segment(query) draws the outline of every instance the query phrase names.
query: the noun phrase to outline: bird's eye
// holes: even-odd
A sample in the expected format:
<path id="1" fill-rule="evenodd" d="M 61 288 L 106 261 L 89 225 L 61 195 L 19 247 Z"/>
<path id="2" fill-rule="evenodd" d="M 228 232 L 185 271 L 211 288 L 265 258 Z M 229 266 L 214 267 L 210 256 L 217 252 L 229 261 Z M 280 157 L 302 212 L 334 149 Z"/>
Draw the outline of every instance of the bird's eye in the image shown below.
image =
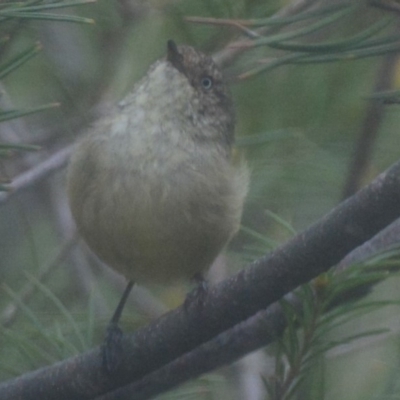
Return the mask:
<path id="1" fill-rule="evenodd" d="M 213 86 L 213 78 L 209 76 L 204 76 L 201 80 L 201 86 L 206 90 L 208 90 L 212 88 Z"/>

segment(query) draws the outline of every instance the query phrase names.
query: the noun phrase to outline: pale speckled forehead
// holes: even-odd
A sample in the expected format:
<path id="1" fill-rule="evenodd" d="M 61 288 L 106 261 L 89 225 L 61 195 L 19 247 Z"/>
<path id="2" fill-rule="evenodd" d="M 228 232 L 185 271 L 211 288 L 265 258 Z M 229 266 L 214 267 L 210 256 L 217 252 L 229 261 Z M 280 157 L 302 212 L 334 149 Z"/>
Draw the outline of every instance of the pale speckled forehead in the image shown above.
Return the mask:
<path id="1" fill-rule="evenodd" d="M 217 79 L 222 79 L 222 74 L 219 68 L 211 57 L 197 50 L 190 46 L 182 45 L 177 46 L 179 52 L 182 56 L 182 63 L 185 71 L 185 75 L 190 79 L 191 75 L 196 76 L 203 75 L 207 74 Z"/>
<path id="2" fill-rule="evenodd" d="M 159 59 L 150 66 L 147 73 L 140 81 L 135 84 L 133 91 L 117 104 L 121 109 L 133 103 L 137 106 L 146 108 L 147 110 L 152 107 L 163 107 L 167 103 L 171 102 L 171 97 L 175 93 L 176 96 L 181 96 L 188 86 L 183 83 L 188 80 L 181 74 L 165 59 Z M 172 83 L 178 80 L 180 80 L 179 91 L 171 91 L 171 87 Z M 138 109 L 134 112 L 138 114 Z"/>

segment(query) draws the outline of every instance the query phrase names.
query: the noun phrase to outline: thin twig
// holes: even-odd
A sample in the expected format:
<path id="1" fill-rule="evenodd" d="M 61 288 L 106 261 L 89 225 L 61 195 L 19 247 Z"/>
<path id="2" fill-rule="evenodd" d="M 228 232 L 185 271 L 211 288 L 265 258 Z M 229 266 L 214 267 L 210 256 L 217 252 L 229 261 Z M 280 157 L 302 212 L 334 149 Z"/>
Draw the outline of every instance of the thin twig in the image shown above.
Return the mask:
<path id="1" fill-rule="evenodd" d="M 218 64 L 222 66 L 226 66 L 232 63 L 233 60 L 243 52 L 247 49 L 238 46 L 238 47 L 231 46 L 235 42 L 229 44 L 222 50 L 214 55 L 212 56 Z M 276 12 L 273 17 L 280 18 L 291 16 L 303 11 L 308 8 L 315 4 L 317 0 L 298 0 L 290 3 L 285 7 L 280 9 L 277 13 Z M 276 26 L 267 26 L 254 31 L 253 33 L 259 35 L 268 35 L 278 31 L 282 27 Z"/>
<path id="2" fill-rule="evenodd" d="M 35 184 L 42 179 L 66 165 L 72 151 L 73 145 L 70 145 L 58 151 L 42 162 L 24 172 L 14 179 L 9 187 L 9 191 L 0 193 L 0 204 L 5 203 L 14 195 L 20 191 L 28 188 Z"/>

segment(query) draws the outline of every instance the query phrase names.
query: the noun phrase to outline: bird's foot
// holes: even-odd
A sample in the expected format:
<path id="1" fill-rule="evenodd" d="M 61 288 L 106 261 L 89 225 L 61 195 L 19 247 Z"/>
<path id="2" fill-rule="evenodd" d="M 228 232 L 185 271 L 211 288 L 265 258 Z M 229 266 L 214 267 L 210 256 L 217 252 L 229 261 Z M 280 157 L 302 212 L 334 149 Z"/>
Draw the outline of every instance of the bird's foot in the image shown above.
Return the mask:
<path id="1" fill-rule="evenodd" d="M 122 331 L 118 325 L 111 322 L 108 326 L 106 331 L 106 335 L 105 339 L 101 348 L 102 366 L 104 371 L 108 374 L 113 374 L 117 370 L 122 358 L 123 351 L 121 341 L 123 335 Z"/>
<path id="2" fill-rule="evenodd" d="M 197 274 L 192 278 L 196 283 L 196 287 L 191 291 L 187 295 L 184 304 L 184 308 L 187 312 L 194 307 L 201 312 L 206 297 L 209 289 L 209 285 L 207 281 L 203 277 L 201 274 Z"/>

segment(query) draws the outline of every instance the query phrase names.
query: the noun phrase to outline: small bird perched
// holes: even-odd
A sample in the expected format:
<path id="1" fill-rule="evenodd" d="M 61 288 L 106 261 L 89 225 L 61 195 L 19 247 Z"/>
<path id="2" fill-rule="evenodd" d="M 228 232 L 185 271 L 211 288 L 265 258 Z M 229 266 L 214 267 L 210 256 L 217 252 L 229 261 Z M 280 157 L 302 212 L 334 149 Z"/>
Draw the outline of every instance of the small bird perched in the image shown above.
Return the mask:
<path id="1" fill-rule="evenodd" d="M 248 176 L 244 162 L 235 162 L 232 155 L 235 118 L 231 96 L 220 71 L 211 58 L 189 46 L 178 46 L 172 41 L 168 41 L 166 58 L 155 62 L 127 96 L 107 115 L 103 117 L 77 145 L 71 159 L 68 172 L 68 192 L 72 213 L 81 234 L 93 252 L 109 266 L 125 276 L 128 281 L 141 283 L 154 282 L 164 283 L 190 278 L 205 271 L 239 228 L 243 204 L 247 192 Z"/>

